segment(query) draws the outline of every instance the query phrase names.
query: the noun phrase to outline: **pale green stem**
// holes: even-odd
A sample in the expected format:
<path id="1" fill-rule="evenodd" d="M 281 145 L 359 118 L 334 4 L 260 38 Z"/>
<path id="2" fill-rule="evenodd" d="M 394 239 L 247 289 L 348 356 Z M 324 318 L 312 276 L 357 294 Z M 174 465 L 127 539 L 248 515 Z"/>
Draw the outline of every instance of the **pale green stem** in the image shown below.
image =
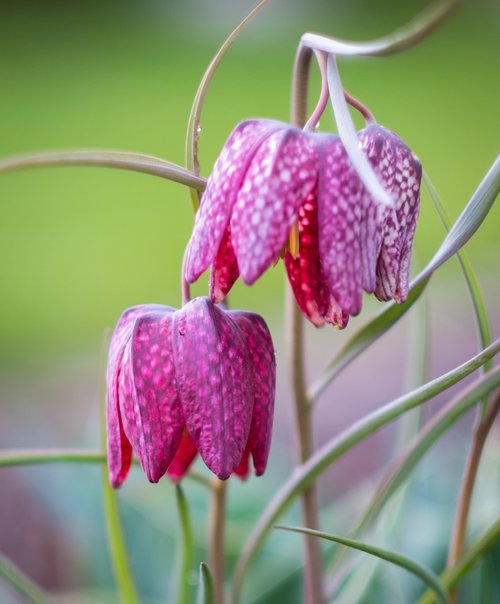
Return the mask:
<path id="1" fill-rule="evenodd" d="M 0 159 L 0 173 L 12 172 L 23 169 L 50 166 L 86 166 L 114 168 L 145 173 L 157 176 L 183 184 L 195 190 L 203 191 L 206 183 L 205 179 L 182 167 L 157 157 L 132 152 L 101 149 L 103 150 L 76 150 L 43 152 L 16 156 Z"/>
<path id="2" fill-rule="evenodd" d="M 225 523 L 226 499 L 226 493 L 227 481 L 222 481 L 215 477 L 212 482 L 212 499 L 208 531 L 208 545 L 209 567 L 212 573 L 214 588 L 214 599 L 217 604 L 224 604 L 225 598 L 224 561 Z"/>
<path id="3" fill-rule="evenodd" d="M 28 600 L 34 604 L 51 604 L 42 590 L 28 577 L 6 557 L 0 554 L 0 575 L 11 585 Z"/>
<path id="4" fill-rule="evenodd" d="M 193 537 L 192 528 L 188 505 L 183 491 L 180 485 L 176 485 L 176 496 L 180 525 L 179 554 L 179 576 L 177 590 L 176 604 L 189 604 L 191 588 L 190 583 L 190 578 L 193 568 Z"/>

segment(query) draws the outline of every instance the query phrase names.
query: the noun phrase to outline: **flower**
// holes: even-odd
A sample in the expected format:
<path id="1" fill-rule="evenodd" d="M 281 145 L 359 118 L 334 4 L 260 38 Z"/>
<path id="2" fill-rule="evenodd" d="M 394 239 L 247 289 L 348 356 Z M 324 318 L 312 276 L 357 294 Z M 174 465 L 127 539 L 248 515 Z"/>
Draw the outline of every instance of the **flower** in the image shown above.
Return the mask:
<path id="1" fill-rule="evenodd" d="M 393 299 L 402 303 L 407 297 L 412 244 L 419 208 L 421 165 L 411 150 L 392 132 L 374 123 L 358 134 L 360 144 L 385 189 L 391 194 L 395 206 L 387 207 L 374 200 L 365 188 L 353 167 L 339 138 L 326 133 L 310 133 L 272 120 L 249 120 L 238 125 L 229 137 L 208 180 L 186 254 L 185 278 L 191 284 L 211 265 L 210 296 L 214 301 L 222 301 L 240 274 L 246 284 L 251 284 L 284 253 L 285 267 L 298 304 L 305 316 L 319 327 L 327 322 L 344 328 L 350 316 L 361 311 L 363 289 L 381 300 Z M 288 236 L 295 227 L 298 231 L 298 253 L 286 249 Z"/>
<path id="2" fill-rule="evenodd" d="M 195 298 L 178 311 L 168 306 L 148 304 L 127 309 L 120 318 L 110 341 L 107 374 L 107 408 L 108 460 L 111 485 L 118 488 L 125 480 L 131 464 L 132 450 L 136 454 L 149 480 L 156 483 L 167 471 L 172 479 L 181 479 L 198 452 L 212 472 L 224 480 L 234 472 L 245 478 L 251 454 L 257 476 L 264 472 L 270 448 L 275 390 L 275 364 L 273 344 L 266 324 L 260 316 L 249 312 L 224 310 L 206 298 Z"/>

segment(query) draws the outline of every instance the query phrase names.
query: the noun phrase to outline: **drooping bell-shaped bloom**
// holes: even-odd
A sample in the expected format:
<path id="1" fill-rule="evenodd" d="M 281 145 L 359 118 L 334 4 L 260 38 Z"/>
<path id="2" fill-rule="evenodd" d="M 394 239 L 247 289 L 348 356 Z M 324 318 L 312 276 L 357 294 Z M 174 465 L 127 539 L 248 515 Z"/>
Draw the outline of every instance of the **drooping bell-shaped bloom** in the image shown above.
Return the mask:
<path id="1" fill-rule="evenodd" d="M 250 455 L 253 459 L 256 475 L 262 474 L 266 466 L 271 439 L 275 386 L 275 364 L 273 344 L 265 321 L 255 313 L 225 310 L 205 298 L 196 298 L 179 310 L 159 305 L 143 305 L 126 310 L 117 324 L 110 343 L 107 376 L 107 420 L 110 481 L 116 487 L 122 484 L 130 468 L 132 452 L 136 454 L 149 480 L 156 483 L 167 471 L 173 480 L 182 478 L 198 452 L 209 468 L 221 479 L 226 479 L 234 472 L 243 477 L 247 475 Z"/>
<path id="2" fill-rule="evenodd" d="M 344 328 L 350 315 L 359 314 L 362 302 L 362 290 L 375 294 L 381 300 L 394 299 L 401 303 L 407 296 L 412 243 L 419 209 L 421 166 L 411 150 L 392 132 L 374 123 L 359 133 L 359 142 L 383 186 L 393 199 L 393 207 L 388 207 L 373 199 L 362 183 L 338 137 L 323 133 L 308 133 L 283 123 L 267 120 L 249 120 L 237 126 L 224 146 L 207 183 L 186 255 L 186 280 L 193 283 L 210 265 L 211 269 L 210 296 L 215 301 L 222 301 L 240 274 L 244 283 L 251 284 L 280 257 L 286 247 L 291 228 L 298 230 L 298 250 L 285 252 L 285 265 L 297 302 L 305 316 L 318 326 L 328 322 Z"/>

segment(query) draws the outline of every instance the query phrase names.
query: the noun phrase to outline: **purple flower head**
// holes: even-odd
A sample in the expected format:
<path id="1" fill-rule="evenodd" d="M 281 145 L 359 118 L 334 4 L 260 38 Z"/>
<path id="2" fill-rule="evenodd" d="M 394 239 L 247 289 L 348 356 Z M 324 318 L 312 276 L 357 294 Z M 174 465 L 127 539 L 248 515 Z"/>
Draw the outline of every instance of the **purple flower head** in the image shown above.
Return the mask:
<path id="1" fill-rule="evenodd" d="M 275 364 L 273 344 L 267 326 L 262 318 L 250 312 L 224 310 L 206 298 L 196 298 L 179 310 L 159 305 L 142 305 L 126 310 L 118 322 L 110 343 L 107 374 L 107 409 L 108 455 L 111 484 L 116 488 L 123 483 L 131 465 L 132 451 L 136 454 L 149 480 L 156 483 L 167 472 L 173 480 L 182 478 L 198 451 L 209 468 L 221 479 L 226 479 L 234 472 L 245 478 L 251 454 L 257 476 L 264 472 L 270 447 L 275 389 Z"/>
<path id="2" fill-rule="evenodd" d="M 211 266 L 210 297 L 215 301 L 222 301 L 240 274 L 244 283 L 251 284 L 285 252 L 285 265 L 297 302 L 305 316 L 319 327 L 327 322 L 344 328 L 350 316 L 360 313 L 363 289 L 382 300 L 394 299 L 401 303 L 407 296 L 412 243 L 419 209 L 421 167 L 415 156 L 395 134 L 378 125 L 371 125 L 359 133 L 360 144 L 384 187 L 394 199 L 394 207 L 383 206 L 370 196 L 353 167 L 339 138 L 333 135 L 306 132 L 283 123 L 266 120 L 251 120 L 239 124 L 230 136 L 217 160 L 203 196 L 186 254 L 186 281 L 193 282 Z M 286 250 L 291 229 L 298 229 L 298 251 Z"/>

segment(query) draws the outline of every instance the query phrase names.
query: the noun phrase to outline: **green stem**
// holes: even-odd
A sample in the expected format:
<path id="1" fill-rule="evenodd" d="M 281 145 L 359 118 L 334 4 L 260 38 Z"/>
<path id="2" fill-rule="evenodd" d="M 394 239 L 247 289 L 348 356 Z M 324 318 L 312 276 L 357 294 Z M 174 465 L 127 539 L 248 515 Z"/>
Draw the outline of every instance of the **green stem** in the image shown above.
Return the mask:
<path id="1" fill-rule="evenodd" d="M 498 519 L 468 550 L 465 554 L 453 567 L 448 569 L 441 575 L 440 580 L 443 587 L 449 591 L 454 588 L 465 575 L 471 570 L 474 565 L 485 553 L 490 548 L 498 542 L 500 538 L 500 519 Z M 435 601 L 434 594 L 427 592 L 418 600 L 417 604 L 433 604 Z"/>
<path id="2" fill-rule="evenodd" d="M 162 159 L 149 155 L 125 151 L 109 150 L 76 150 L 43 152 L 10 157 L 0 160 L 0 173 L 9 172 L 29 168 L 49 166 L 87 166 L 115 168 L 145 173 L 157 176 L 183 184 L 195 190 L 203 191 L 206 183 L 205 179 L 182 167 Z"/>
<path id="3" fill-rule="evenodd" d="M 224 552 L 226 491 L 227 481 L 222 481 L 216 478 L 212 481 L 212 505 L 211 509 L 208 536 L 209 567 L 212 574 L 214 586 L 214 599 L 217 604 L 224 604 L 225 596 L 224 589 Z"/>
<path id="4" fill-rule="evenodd" d="M 300 494 L 322 473 L 354 446 L 382 427 L 460 381 L 483 365 L 500 351 L 500 339 L 496 339 L 493 344 L 463 364 L 417 389 L 370 413 L 324 445 L 301 467 L 297 468 L 293 474 L 273 497 L 249 536 L 236 567 L 233 589 L 233 602 L 237 602 L 244 578 L 248 567 L 255 557 L 265 538 L 276 521 Z"/>
<path id="5" fill-rule="evenodd" d="M 0 553 L 0 575 L 4 577 L 4 579 L 31 602 L 35 604 L 51 604 L 42 590 L 6 557 Z"/>
<path id="6" fill-rule="evenodd" d="M 176 600 L 177 604 L 189 604 L 190 600 L 190 578 L 193 568 L 193 536 L 191 523 L 187 501 L 181 487 L 178 483 L 176 486 L 176 497 L 180 523 L 179 556 L 179 576 L 177 598 Z"/>

